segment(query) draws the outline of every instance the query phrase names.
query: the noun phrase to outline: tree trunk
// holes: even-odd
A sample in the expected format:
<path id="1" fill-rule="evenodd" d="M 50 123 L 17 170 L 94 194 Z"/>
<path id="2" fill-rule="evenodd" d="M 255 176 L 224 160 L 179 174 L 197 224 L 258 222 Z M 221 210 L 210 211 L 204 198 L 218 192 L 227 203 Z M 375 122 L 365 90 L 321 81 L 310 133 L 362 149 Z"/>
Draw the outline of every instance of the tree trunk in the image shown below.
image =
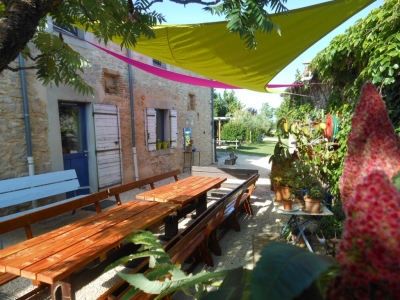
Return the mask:
<path id="1" fill-rule="evenodd" d="M 32 38 L 35 32 L 41 18 L 45 16 L 54 8 L 62 2 L 62 0 L 12 0 L 8 2 L 4 1 L 6 4 L 6 10 L 0 17 L 0 73 L 14 60 Z"/>

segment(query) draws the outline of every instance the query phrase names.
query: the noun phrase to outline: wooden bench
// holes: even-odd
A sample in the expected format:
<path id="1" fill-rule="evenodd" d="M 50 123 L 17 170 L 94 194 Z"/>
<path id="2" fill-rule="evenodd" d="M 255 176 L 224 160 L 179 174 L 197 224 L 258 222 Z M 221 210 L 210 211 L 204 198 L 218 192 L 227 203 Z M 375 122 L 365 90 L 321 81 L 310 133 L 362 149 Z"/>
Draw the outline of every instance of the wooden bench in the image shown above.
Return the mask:
<path id="1" fill-rule="evenodd" d="M 57 196 L 69 192 L 75 192 L 81 189 L 90 189 L 90 186 L 81 187 L 78 179 L 75 170 L 64 170 L 66 171 L 61 171 L 10 179 L 0 181 L 0 209 L 22 204 L 32 202 L 32 206 L 36 206 L 35 204 L 37 200 L 49 197 Z M 52 207 L 75 200 L 75 199 L 85 196 L 81 195 L 38 207 L 33 207 L 24 212 L 9 214 L 0 218 L 0 222 L 24 215 L 31 212 L 37 212 L 47 208 Z M 0 249 L 2 249 L 2 241 L 0 235 Z"/>
<path id="2" fill-rule="evenodd" d="M 108 191 L 104 191 L 71 200 L 62 201 L 46 206 L 40 207 L 40 210 L 30 210 L 7 216 L 0 218 L 0 234 L 6 233 L 19 228 L 24 228 L 27 238 L 31 239 L 33 236 L 31 225 L 40 221 L 54 217 L 64 213 L 69 212 L 88 205 L 95 204 L 97 212 L 101 212 L 99 201 L 103 200 L 108 198 Z M 0 286 L 18 278 L 18 276 L 7 273 L 0 272 Z M 37 292 L 45 287 L 41 284 L 35 291 Z"/>
<path id="3" fill-rule="evenodd" d="M 192 169 L 192 175 L 195 176 L 219 177 L 224 177 L 230 179 L 235 179 L 246 180 L 255 174 L 258 174 L 258 170 L 256 169 L 231 168 L 227 167 L 204 166 L 193 166 Z"/>
<path id="4" fill-rule="evenodd" d="M 86 196 L 79 196 L 56 202 L 51 204 L 9 215 L 0 218 L 0 249 L 2 249 L 1 238 L 1 234 L 20 228 L 24 228 L 28 239 L 33 237 L 31 225 L 36 223 L 89 205 L 94 204 L 98 213 L 102 212 L 99 202 L 113 196 L 115 196 L 118 205 L 121 205 L 119 194 L 148 184 L 155 189 L 154 183 L 172 177 L 178 180 L 177 174 L 180 174 L 180 169 L 169 172 L 119 186 L 111 189 Z M 49 195 L 56 195 L 56 190 L 59 194 L 68 191 L 72 191 L 76 188 L 79 188 L 79 183 L 76 177 L 75 170 L 64 171 L 45 174 L 41 175 L 50 175 L 56 173 L 58 180 L 47 180 L 48 185 L 44 185 L 42 189 L 38 190 L 34 188 L 28 190 L 28 186 L 34 187 L 39 185 L 43 180 L 42 176 L 40 175 L 30 176 L 28 185 L 24 181 L 25 177 L 0 181 L 0 202 L 3 203 L 3 195 L 5 195 L 5 199 L 9 201 L 23 203 L 42 198 L 35 196 L 44 194 Z M 7 273 L 0 273 L 0 286 L 13 280 L 19 276 Z M 12 188 L 16 186 L 16 183 L 20 183 L 25 189 L 20 188 L 19 190 L 14 192 Z M 21 199 L 17 199 L 15 195 L 20 195 Z M 6 183 L 13 183 L 7 187 Z M 63 180 L 60 180 L 60 173 Z M 29 190 L 34 194 L 29 194 Z"/>
<path id="5" fill-rule="evenodd" d="M 240 225 L 238 220 L 238 216 L 241 212 L 245 212 L 249 215 L 253 215 L 253 211 L 250 202 L 250 198 L 255 188 L 256 183 L 259 177 L 259 174 L 254 174 L 237 188 L 235 193 L 235 197 L 230 197 L 231 201 L 226 205 L 223 212 L 219 214 L 216 220 L 211 237 L 210 245 L 213 247 L 212 245 L 217 244 L 217 240 L 220 240 L 229 228 L 233 228 L 237 231 L 240 231 Z M 213 252 L 217 255 L 221 255 L 219 248 L 212 248 Z M 218 237 L 217 235 L 217 229 L 225 229 Z"/>
<path id="6" fill-rule="evenodd" d="M 213 267 L 213 260 L 211 254 L 210 249 L 221 254 L 221 249 L 217 239 L 211 237 L 217 224 L 217 218 L 223 215 L 229 203 L 237 201 L 238 197 L 242 198 L 246 185 L 242 184 L 232 191 L 224 196 L 212 205 L 177 235 L 163 247 L 170 257 L 172 262 L 176 264 L 181 264 L 190 259 L 195 263 L 202 262 Z M 123 280 L 120 280 L 96 300 L 120 300 L 130 287 L 128 283 Z M 148 265 L 148 259 L 142 262 L 130 272 L 131 274 L 140 273 L 145 273 L 149 272 Z M 154 299 L 157 295 L 148 294 L 140 292 L 130 299 Z M 192 265 L 189 271 L 194 266 Z"/>
<path id="7" fill-rule="evenodd" d="M 238 157 L 234 154 L 236 153 L 232 152 L 229 154 L 230 158 L 228 159 L 226 159 L 224 164 L 227 165 L 235 165 L 236 160 Z"/>

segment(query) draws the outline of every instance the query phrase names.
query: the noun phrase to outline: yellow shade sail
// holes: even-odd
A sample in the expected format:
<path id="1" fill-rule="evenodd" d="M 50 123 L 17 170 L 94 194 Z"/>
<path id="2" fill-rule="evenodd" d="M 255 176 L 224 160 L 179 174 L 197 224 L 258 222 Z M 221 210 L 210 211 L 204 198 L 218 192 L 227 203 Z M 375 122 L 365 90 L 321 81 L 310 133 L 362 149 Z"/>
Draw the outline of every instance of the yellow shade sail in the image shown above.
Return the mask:
<path id="1" fill-rule="evenodd" d="M 139 38 L 137 45 L 131 49 L 135 51 L 172 65 L 179 67 L 221 82 L 246 89 L 262 92 L 266 92 L 265 86 L 284 68 L 299 55 L 327 34 L 358 12 L 373 2 L 373 0 L 337 0 L 291 11 L 287 14 L 272 15 L 272 21 L 280 26 L 281 36 L 275 31 L 268 33 L 256 33 L 257 49 L 246 50 L 244 40 L 240 40 L 238 35 L 229 33 L 226 27 L 227 22 L 219 22 L 189 25 L 162 25 L 154 28 L 156 39 Z M 113 42 L 120 44 L 122 39 L 114 38 Z"/>

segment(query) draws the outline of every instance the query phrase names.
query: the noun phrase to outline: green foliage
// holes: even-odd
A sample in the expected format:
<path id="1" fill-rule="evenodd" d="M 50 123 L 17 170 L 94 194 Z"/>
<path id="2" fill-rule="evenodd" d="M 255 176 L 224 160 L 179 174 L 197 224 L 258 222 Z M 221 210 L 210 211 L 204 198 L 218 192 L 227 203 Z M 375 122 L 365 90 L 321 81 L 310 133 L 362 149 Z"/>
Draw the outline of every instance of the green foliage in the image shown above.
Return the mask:
<path id="1" fill-rule="evenodd" d="M 257 31 L 264 32 L 271 32 L 275 26 L 275 28 L 280 35 L 280 30 L 279 25 L 273 23 L 269 14 L 265 8 L 269 6 L 274 11 L 277 13 L 282 12 L 286 12 L 287 8 L 281 3 L 286 3 L 286 0 L 281 1 L 277 0 L 268 0 L 254 1 L 250 0 L 244 1 L 228 0 L 214 6 L 209 6 L 203 9 L 217 15 L 225 15 L 226 19 L 228 22 L 227 27 L 230 32 L 239 33 L 240 38 L 245 40 L 246 47 L 249 49 L 256 48 L 257 44 L 254 36 Z"/>
<path id="2" fill-rule="evenodd" d="M 295 175 L 294 170 L 290 167 L 286 167 L 283 165 L 276 165 L 271 171 L 269 177 L 270 175 L 271 184 L 275 187 L 293 187 L 295 183 L 294 183 L 296 178 Z"/>
<path id="3" fill-rule="evenodd" d="M 308 189 L 306 195 L 308 196 L 306 197 L 316 200 L 322 200 L 323 198 L 323 190 L 321 186 L 317 185 L 314 185 L 316 186 L 312 186 L 309 190 Z"/>
<path id="4" fill-rule="evenodd" d="M 214 116 L 217 117 L 232 117 L 236 111 L 238 111 L 242 110 L 244 106 L 236 96 L 234 91 L 232 90 L 229 92 L 225 89 L 222 95 L 216 92 L 214 92 Z"/>
<path id="5" fill-rule="evenodd" d="M 315 280 L 332 265 L 332 260 L 325 256 L 318 256 L 304 249 L 290 245 L 276 242 L 269 245 L 262 251 L 260 260 L 255 267 L 252 284 L 252 299 L 292 299 L 301 294 L 307 288 L 312 285 Z M 320 294 L 319 297 L 312 296 L 307 299 L 322 299 Z"/>
<path id="6" fill-rule="evenodd" d="M 106 43 L 117 37 L 122 37 L 121 49 L 125 47 L 135 46 L 139 37 L 155 38 L 153 27 L 166 21 L 165 16 L 161 13 L 152 10 L 152 5 L 158 1 L 138 0 L 134 1 L 106 0 L 101 1 L 93 0 L 71 0 L 45 4 L 36 6 L 37 14 L 44 16 L 36 25 L 37 31 L 32 41 L 37 47 L 42 39 L 48 42 L 41 50 L 37 58 L 31 56 L 27 47 L 23 45 L 25 59 L 30 58 L 38 71 L 38 77 L 45 85 L 53 81 L 56 85 L 62 83 L 72 87 L 82 94 L 93 93 L 93 88 L 88 85 L 81 76 L 84 70 L 88 65 L 84 58 L 73 53 L 72 49 L 65 46 L 61 32 L 49 42 L 49 38 L 38 37 L 38 33 L 43 32 L 48 15 L 57 25 L 74 32 L 74 24 L 84 30 L 92 29 L 96 40 Z M 225 15 L 229 21 L 227 26 L 230 32 L 239 33 L 240 38 L 245 39 L 247 47 L 251 48 L 257 44 L 253 36 L 257 31 L 270 32 L 274 27 L 279 31 L 279 25 L 273 24 L 270 15 L 267 11 L 267 7 L 276 12 L 283 12 L 288 11 L 283 4 L 287 0 L 264 0 L 260 1 L 252 0 L 243 1 L 229 0 L 213 6 L 209 3 L 189 0 L 172 1 L 183 5 L 194 2 L 206 6 L 205 10 L 221 15 Z M 0 20 L 6 18 L 9 12 L 22 14 L 25 12 L 18 12 L 19 5 L 6 5 L 7 1 L 0 0 Z M 15 24 L 14 32 L 20 30 L 26 24 Z M 18 35 L 18 31 L 11 33 Z M 14 70 L 9 66 L 9 70 Z"/>
<path id="7" fill-rule="evenodd" d="M 343 228 L 346 217 L 342 207 L 342 203 L 340 199 L 330 208 L 334 216 L 328 216 L 322 218 L 318 221 L 316 231 L 317 233 L 322 232 L 326 239 L 337 238 L 342 238 Z"/>
<path id="8" fill-rule="evenodd" d="M 70 47 L 61 39 L 57 36 L 46 32 L 38 32 L 35 36 L 32 41 L 38 50 L 42 53 L 47 53 L 38 56 L 36 61 L 38 69 L 37 74 L 38 79 L 43 81 L 44 86 L 53 82 L 57 87 L 61 83 L 74 88 L 77 91 L 82 94 L 93 94 L 93 88 L 87 85 L 83 79 L 78 73 L 83 73 L 85 67 L 90 67 L 90 63 L 77 52 Z M 31 55 L 28 47 L 26 47 L 22 55 L 26 58 Z"/>
<path id="9" fill-rule="evenodd" d="M 147 231 L 135 231 L 125 240 L 138 244 L 142 244 L 138 253 L 119 260 L 107 268 L 108 270 L 120 264 L 139 257 L 149 257 L 152 270 L 146 274 L 131 274 L 117 273 L 134 287 L 122 299 L 129 299 L 141 289 L 147 293 L 158 294 L 156 300 L 168 295 L 173 295 L 180 290 L 195 298 L 204 300 L 225 299 L 292 299 L 299 295 L 313 299 L 321 299 L 321 291 L 317 286 L 324 288 L 324 285 L 318 284 L 320 275 L 326 277 L 327 272 L 333 265 L 333 261 L 326 256 L 320 256 L 298 247 L 278 242 L 270 244 L 262 251 L 261 256 L 253 271 L 240 268 L 210 273 L 203 271 L 197 274 L 186 274 L 181 270 L 179 265 L 175 265 L 170 261 L 161 244 L 157 243 L 157 238 L 151 233 Z M 206 287 L 212 285 L 220 287 L 216 290 L 208 292 Z M 190 287 L 195 287 L 196 292 L 192 293 Z M 223 278 L 222 283 L 217 281 Z"/>
<path id="10" fill-rule="evenodd" d="M 265 157 L 266 156 L 270 156 L 274 151 L 275 142 L 271 141 L 265 141 L 265 142 L 246 144 L 242 145 L 236 149 L 234 151 L 238 156 L 241 154 L 248 155 L 261 156 Z M 228 154 L 233 151 L 230 149 L 217 149 L 218 154 L 219 153 L 224 153 Z"/>
<path id="11" fill-rule="evenodd" d="M 235 140 L 244 141 L 246 137 L 246 133 L 247 129 L 244 124 L 236 122 L 228 122 L 228 123 L 224 125 L 221 131 L 221 139 L 224 140 Z"/>
<path id="12" fill-rule="evenodd" d="M 225 276 L 228 271 L 222 271 L 210 273 L 202 272 L 195 275 L 187 275 L 180 269 L 180 265 L 176 265 L 172 262 L 162 246 L 154 235 L 148 231 L 136 230 L 130 236 L 125 239 L 126 242 L 130 242 L 141 245 L 138 253 L 122 258 L 110 265 L 106 270 L 107 271 L 130 260 L 145 257 L 149 257 L 149 266 L 152 270 L 145 274 L 126 274 L 119 272 L 117 273 L 134 287 L 125 295 L 123 299 L 129 299 L 141 290 L 147 293 L 159 294 L 156 299 L 160 299 L 169 294 L 173 294 L 178 291 L 182 290 L 192 296 L 198 298 L 204 291 L 206 285 L 212 285 L 211 279 L 220 278 Z M 197 286 L 198 293 L 193 294 L 188 288 L 192 286 Z"/>
<path id="13" fill-rule="evenodd" d="M 351 119 L 353 115 L 354 109 L 354 105 L 344 104 L 336 110 L 332 111 L 332 113 L 337 115 L 341 115 L 341 121 L 339 125 L 339 131 L 335 138 L 338 144 L 337 149 L 333 152 L 330 160 L 326 162 L 326 167 L 327 181 L 330 187 L 330 191 L 333 195 L 340 196 L 339 181 L 343 172 L 344 159 L 347 154 L 348 150 L 347 145 L 347 137 L 351 130 Z"/>

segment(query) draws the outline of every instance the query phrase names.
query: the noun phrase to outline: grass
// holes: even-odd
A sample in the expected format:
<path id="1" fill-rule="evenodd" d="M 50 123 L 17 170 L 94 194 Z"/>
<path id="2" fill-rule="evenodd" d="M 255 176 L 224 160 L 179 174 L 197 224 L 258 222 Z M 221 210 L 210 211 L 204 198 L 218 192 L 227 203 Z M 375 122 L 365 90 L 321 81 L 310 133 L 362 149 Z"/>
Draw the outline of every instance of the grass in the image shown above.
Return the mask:
<path id="1" fill-rule="evenodd" d="M 226 149 L 217 149 L 218 154 L 219 153 L 227 153 L 227 154 L 233 151 L 236 154 L 252 155 L 257 156 L 269 156 L 273 154 L 274 149 L 276 142 L 277 141 L 265 141 L 260 143 L 242 144 L 238 149 L 234 149 L 234 147 L 233 147 Z"/>

